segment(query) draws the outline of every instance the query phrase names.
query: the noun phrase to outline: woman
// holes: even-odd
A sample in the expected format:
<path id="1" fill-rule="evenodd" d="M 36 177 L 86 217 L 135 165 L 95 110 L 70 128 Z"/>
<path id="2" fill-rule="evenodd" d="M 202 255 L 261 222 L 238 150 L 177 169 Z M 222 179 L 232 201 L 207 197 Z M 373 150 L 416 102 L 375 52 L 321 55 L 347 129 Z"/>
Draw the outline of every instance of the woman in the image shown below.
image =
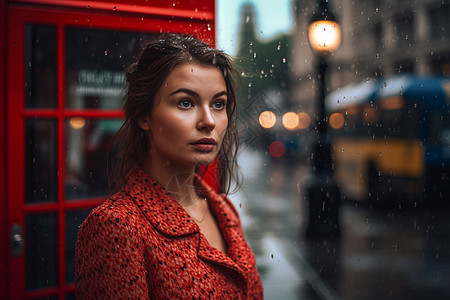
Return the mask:
<path id="1" fill-rule="evenodd" d="M 227 197 L 216 193 L 196 173 L 196 167 L 210 164 L 218 156 L 229 180 L 222 188 L 229 187 L 230 176 L 236 162 L 237 136 L 233 121 L 236 102 L 234 79 L 237 75 L 228 56 L 191 37 L 167 34 L 152 42 L 145 48 L 138 62 L 131 65 L 127 71 L 128 88 L 125 106 L 125 123 L 117 134 L 115 148 L 119 150 L 113 162 L 112 179 L 116 192 L 103 203 L 92 211 L 80 228 L 76 246 L 76 293 L 78 299 L 90 298 L 189 299 L 261 299 L 263 294 L 261 281 L 256 269 L 254 255 L 246 243 L 237 212 Z"/>

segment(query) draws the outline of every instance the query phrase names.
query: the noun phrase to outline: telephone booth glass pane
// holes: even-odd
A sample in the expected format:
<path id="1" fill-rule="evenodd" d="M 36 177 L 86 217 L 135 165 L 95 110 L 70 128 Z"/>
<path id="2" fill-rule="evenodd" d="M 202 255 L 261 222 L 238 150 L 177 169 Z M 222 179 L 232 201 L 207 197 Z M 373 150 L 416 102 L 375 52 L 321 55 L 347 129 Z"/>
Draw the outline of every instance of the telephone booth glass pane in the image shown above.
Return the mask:
<path id="1" fill-rule="evenodd" d="M 112 136 L 115 134 L 122 124 L 123 120 L 111 119 L 86 119 L 78 117 L 68 119 L 66 123 L 66 165 L 65 188 L 65 196 L 66 200 L 71 200 L 87 198 L 102 197 L 108 194 L 108 185 L 106 160 Z"/>
<path id="2" fill-rule="evenodd" d="M 31 290 L 43 288 L 55 287 L 57 284 L 57 250 L 57 217 L 55 213 L 45 213 L 43 214 L 31 214 L 26 216 L 26 258 L 27 262 L 26 267 L 26 284 L 27 290 Z"/>
<path id="3" fill-rule="evenodd" d="M 90 209 L 86 209 L 82 210 L 72 210 L 66 212 L 66 227 L 65 231 L 66 245 L 66 283 L 70 284 L 75 282 L 75 264 L 74 260 L 75 254 L 75 245 L 79 227 L 89 214 Z"/>
<path id="4" fill-rule="evenodd" d="M 26 169 L 25 176 L 25 185 L 26 197 L 25 202 L 28 204 L 34 203 L 51 202 L 56 202 L 56 186 L 57 182 L 56 162 L 57 158 L 56 149 L 56 121 L 47 119 L 29 119 L 25 121 L 25 165 Z"/>
<path id="5" fill-rule="evenodd" d="M 25 25 L 25 38 L 26 42 L 25 51 L 25 104 L 26 108 L 56 108 L 56 31 L 56 27 L 52 26 L 36 25 Z"/>
<path id="6" fill-rule="evenodd" d="M 66 31 L 66 54 L 65 58 L 66 62 L 66 107 L 73 109 L 119 109 L 122 107 L 123 93 L 125 86 L 125 70 L 134 60 L 139 54 L 144 43 L 151 39 L 152 35 L 133 32 L 116 31 L 108 30 L 98 30 L 79 28 L 68 28 Z"/>

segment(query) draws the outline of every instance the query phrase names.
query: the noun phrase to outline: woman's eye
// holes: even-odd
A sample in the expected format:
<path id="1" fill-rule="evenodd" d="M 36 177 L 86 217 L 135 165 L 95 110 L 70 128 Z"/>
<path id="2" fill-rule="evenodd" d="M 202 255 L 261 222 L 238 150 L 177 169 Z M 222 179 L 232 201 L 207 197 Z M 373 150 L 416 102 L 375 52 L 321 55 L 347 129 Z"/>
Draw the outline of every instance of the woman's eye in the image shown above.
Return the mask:
<path id="1" fill-rule="evenodd" d="M 213 104 L 213 108 L 216 109 L 221 110 L 225 108 L 225 102 L 223 101 L 215 101 Z"/>
<path id="2" fill-rule="evenodd" d="M 191 102 L 188 100 L 182 100 L 178 102 L 178 106 L 182 108 L 188 108 L 192 106 Z"/>

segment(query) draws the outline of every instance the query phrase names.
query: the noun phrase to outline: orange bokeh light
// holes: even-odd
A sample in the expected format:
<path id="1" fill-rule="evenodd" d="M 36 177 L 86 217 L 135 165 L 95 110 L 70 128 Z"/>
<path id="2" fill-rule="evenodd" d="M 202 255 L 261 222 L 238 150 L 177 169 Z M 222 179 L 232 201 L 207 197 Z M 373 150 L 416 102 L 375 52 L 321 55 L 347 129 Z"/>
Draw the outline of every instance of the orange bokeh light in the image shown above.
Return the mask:
<path id="1" fill-rule="evenodd" d="M 314 51 L 322 53 L 330 53 L 336 51 L 340 44 L 341 40 L 341 29 L 338 23 L 333 21 L 327 20 L 319 20 L 312 23 L 309 27 L 308 34 L 311 46 Z"/>
<path id="2" fill-rule="evenodd" d="M 294 130 L 298 128 L 299 122 L 299 118 L 297 114 L 293 112 L 288 112 L 283 115 L 282 120 L 283 126 L 288 130 Z"/>
<path id="3" fill-rule="evenodd" d="M 275 125 L 276 121 L 276 116 L 273 112 L 269 111 L 265 111 L 261 113 L 259 117 L 259 123 L 263 128 L 267 129 L 271 128 Z"/>
<path id="4" fill-rule="evenodd" d="M 298 120 L 299 118 L 298 127 L 300 129 L 306 129 L 310 126 L 311 122 L 311 118 L 309 114 L 304 112 L 300 112 L 299 114 L 298 112 Z"/>
<path id="5" fill-rule="evenodd" d="M 329 123 L 331 127 L 335 129 L 339 129 L 343 127 L 344 125 L 344 116 L 340 113 L 333 113 L 329 118 Z"/>

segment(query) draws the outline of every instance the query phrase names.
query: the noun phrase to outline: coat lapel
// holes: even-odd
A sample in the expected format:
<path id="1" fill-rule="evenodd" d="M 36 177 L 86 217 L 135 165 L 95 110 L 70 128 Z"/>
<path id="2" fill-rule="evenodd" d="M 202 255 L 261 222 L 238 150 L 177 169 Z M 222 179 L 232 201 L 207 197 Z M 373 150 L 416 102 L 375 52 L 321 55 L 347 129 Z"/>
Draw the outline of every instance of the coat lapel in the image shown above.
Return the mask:
<path id="1" fill-rule="evenodd" d="M 254 259 L 253 255 L 248 256 L 247 252 L 241 253 L 240 249 L 244 248 L 248 248 L 243 235 L 237 213 L 228 198 L 219 196 L 198 176 L 196 176 L 195 184 L 199 186 L 207 199 L 212 211 L 215 215 L 225 240 L 228 246 L 228 250 L 226 254 L 211 246 L 206 239 L 195 222 L 163 186 L 143 171 L 143 170 L 136 168 L 129 173 L 125 191 L 135 202 L 152 226 L 165 235 L 169 237 L 177 237 L 199 233 L 200 239 L 197 251 L 199 258 L 228 268 L 240 274 L 245 279 L 245 272 L 254 265 Z"/>
<path id="2" fill-rule="evenodd" d="M 256 262 L 253 254 L 246 242 L 237 212 L 234 207 L 234 206 L 225 194 L 219 195 L 211 188 L 198 176 L 196 178 L 196 184 L 203 190 L 211 208 L 216 217 L 219 226 L 228 247 L 226 256 L 224 253 L 209 245 L 205 239 L 206 246 L 210 247 L 218 253 L 217 260 L 227 260 L 229 265 L 237 268 L 242 275 L 242 276 L 253 268 Z M 221 255 L 225 256 L 224 259 Z"/>
<path id="3" fill-rule="evenodd" d="M 133 169 L 129 174 L 126 188 L 127 192 L 132 198 L 143 213 L 148 221 L 159 231 L 165 235 L 174 237 L 192 234 L 200 231 L 197 225 L 186 212 L 167 191 L 162 185 L 140 169 Z"/>

